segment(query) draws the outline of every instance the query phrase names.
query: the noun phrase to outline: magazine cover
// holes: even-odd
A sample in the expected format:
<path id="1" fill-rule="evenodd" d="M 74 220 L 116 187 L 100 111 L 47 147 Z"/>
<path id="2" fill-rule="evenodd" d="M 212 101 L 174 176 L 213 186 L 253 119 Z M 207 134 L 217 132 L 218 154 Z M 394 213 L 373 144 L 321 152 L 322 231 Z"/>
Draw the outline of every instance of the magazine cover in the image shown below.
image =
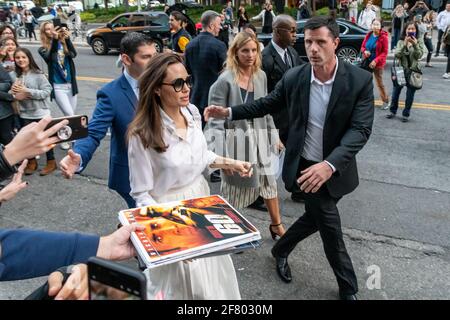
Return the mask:
<path id="1" fill-rule="evenodd" d="M 213 252 L 227 249 L 261 239 L 259 231 L 222 197 L 218 195 L 185 200 L 131 209 L 123 210 L 119 213 L 119 219 L 123 225 L 130 224 L 136 222 L 146 227 L 144 231 L 133 234 L 132 241 L 146 264 L 149 268 L 202 255 L 210 254 Z"/>

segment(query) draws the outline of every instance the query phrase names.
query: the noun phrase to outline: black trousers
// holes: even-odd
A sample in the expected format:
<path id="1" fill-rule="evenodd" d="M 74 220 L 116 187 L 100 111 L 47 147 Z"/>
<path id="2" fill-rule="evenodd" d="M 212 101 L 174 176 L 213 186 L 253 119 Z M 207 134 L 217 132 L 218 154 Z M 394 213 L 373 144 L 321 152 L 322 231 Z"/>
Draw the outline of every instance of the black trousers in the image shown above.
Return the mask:
<path id="1" fill-rule="evenodd" d="M 6 145 L 13 139 L 14 119 L 14 115 L 12 115 L 8 117 L 3 119 L 0 119 L 0 143 L 4 145 Z"/>
<path id="2" fill-rule="evenodd" d="M 357 280 L 353 267 L 352 262 L 348 254 L 344 243 L 339 213 L 336 205 L 339 199 L 333 198 L 329 193 L 326 186 L 322 186 L 317 193 L 304 193 L 305 203 L 305 212 L 286 232 L 278 241 L 274 247 L 274 253 L 281 257 L 287 257 L 294 249 L 299 242 L 318 231 L 320 234 L 327 259 L 332 268 L 337 280 L 340 292 L 343 294 L 354 294 L 358 291 Z M 302 158 L 300 165 L 299 172 L 316 163 Z"/>

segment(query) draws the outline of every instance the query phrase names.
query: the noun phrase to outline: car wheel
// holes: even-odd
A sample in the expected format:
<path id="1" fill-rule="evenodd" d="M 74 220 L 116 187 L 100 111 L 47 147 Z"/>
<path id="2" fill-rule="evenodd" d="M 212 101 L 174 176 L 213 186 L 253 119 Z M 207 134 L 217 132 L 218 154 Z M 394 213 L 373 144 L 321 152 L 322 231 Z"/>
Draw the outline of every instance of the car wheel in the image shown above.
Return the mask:
<path id="1" fill-rule="evenodd" d="M 103 55 L 107 54 L 108 50 L 108 49 L 104 40 L 100 38 L 96 38 L 92 40 L 91 48 L 92 46 L 93 52 L 97 55 Z"/>
<path id="2" fill-rule="evenodd" d="M 337 57 L 347 62 L 352 63 L 356 60 L 358 53 L 358 52 L 355 48 L 351 47 L 343 47 L 337 50 Z"/>
<path id="3" fill-rule="evenodd" d="M 157 52 L 162 53 L 164 48 L 163 49 L 163 45 L 159 40 L 155 40 L 154 43 L 155 43 L 155 47 Z"/>

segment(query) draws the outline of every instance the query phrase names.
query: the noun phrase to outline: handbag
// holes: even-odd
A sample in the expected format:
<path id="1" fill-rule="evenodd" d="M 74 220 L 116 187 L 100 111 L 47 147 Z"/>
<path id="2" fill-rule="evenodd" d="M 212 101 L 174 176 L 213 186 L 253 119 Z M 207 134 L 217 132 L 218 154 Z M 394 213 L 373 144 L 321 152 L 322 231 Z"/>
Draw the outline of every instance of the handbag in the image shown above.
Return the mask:
<path id="1" fill-rule="evenodd" d="M 369 59 L 364 57 L 362 52 L 360 52 L 354 62 L 354 65 L 372 73 L 373 71 L 373 69 L 369 67 L 370 64 Z"/>
<path id="2" fill-rule="evenodd" d="M 411 69 L 410 68 L 406 78 L 408 86 L 416 90 L 420 90 L 422 88 L 423 84 L 423 75 L 421 70 L 419 69 L 414 69 L 416 70 Z M 408 55 L 408 61 L 410 64 L 410 58 Z"/>
<path id="3" fill-rule="evenodd" d="M 407 84 L 406 81 L 404 68 L 401 65 L 397 60 L 395 57 L 394 60 L 393 64 L 391 68 L 391 78 L 394 85 L 394 86 L 401 87 L 405 86 Z"/>
<path id="4" fill-rule="evenodd" d="M 423 84 L 423 76 L 422 71 L 418 70 L 411 70 L 408 79 L 408 83 L 409 87 L 419 90 L 422 88 Z"/>

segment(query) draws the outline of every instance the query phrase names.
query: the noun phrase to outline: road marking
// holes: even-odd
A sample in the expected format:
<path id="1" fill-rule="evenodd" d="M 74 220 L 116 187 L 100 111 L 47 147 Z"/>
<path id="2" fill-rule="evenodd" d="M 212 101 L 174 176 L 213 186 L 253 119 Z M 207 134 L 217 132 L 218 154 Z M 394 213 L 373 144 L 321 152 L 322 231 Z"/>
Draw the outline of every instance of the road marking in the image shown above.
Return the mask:
<path id="1" fill-rule="evenodd" d="M 81 76 L 77 76 L 77 80 L 85 81 L 100 82 L 104 83 L 108 83 L 114 80 L 115 79 L 109 78 L 105 78 L 91 77 Z"/>
<path id="2" fill-rule="evenodd" d="M 422 109 L 440 110 L 445 111 L 450 111 L 450 105 L 437 104 L 423 103 L 418 103 L 414 102 L 413 104 L 413 108 Z M 383 102 L 380 100 L 375 100 L 375 105 L 378 106 L 382 106 Z M 404 102 L 399 102 L 399 106 L 404 107 Z"/>

